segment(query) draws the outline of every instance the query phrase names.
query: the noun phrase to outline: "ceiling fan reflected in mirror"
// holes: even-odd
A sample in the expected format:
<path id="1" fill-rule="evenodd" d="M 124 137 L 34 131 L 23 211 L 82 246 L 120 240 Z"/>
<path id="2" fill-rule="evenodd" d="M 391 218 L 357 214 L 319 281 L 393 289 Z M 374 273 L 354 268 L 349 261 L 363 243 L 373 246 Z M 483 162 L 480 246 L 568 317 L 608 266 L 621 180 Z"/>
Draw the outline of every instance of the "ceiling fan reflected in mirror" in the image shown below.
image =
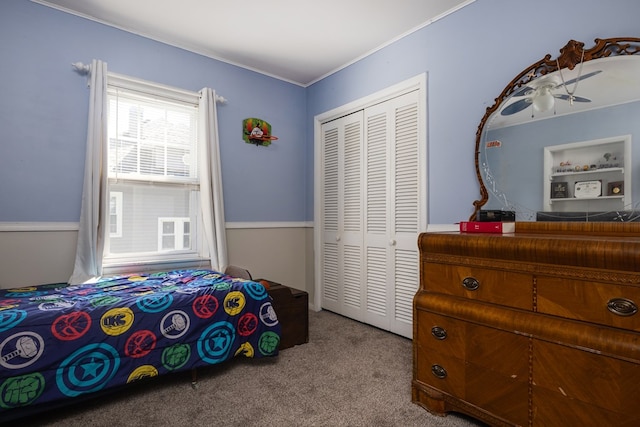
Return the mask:
<path id="1" fill-rule="evenodd" d="M 600 69 L 571 80 L 563 82 L 562 75 L 554 75 L 544 76 L 538 79 L 531 81 L 527 86 L 513 93 L 512 97 L 525 97 L 508 105 L 501 111 L 501 115 L 506 116 L 514 114 L 524 110 L 531 105 L 534 110 L 540 112 L 548 111 L 555 106 L 555 99 L 569 101 L 572 106 L 574 102 L 591 102 L 590 99 L 574 95 L 576 88 L 571 92 L 567 89 L 568 85 L 576 84 L 580 81 L 598 74 L 602 71 Z M 566 94 L 554 94 L 553 91 L 564 87 Z"/>

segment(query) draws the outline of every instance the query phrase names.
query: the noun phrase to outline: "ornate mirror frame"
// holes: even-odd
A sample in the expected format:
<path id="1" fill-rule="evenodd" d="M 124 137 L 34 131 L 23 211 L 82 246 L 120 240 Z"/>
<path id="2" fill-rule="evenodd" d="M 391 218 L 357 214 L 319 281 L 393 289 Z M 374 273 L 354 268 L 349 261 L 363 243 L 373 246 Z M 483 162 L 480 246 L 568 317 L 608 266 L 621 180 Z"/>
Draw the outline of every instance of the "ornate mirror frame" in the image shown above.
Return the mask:
<path id="1" fill-rule="evenodd" d="M 552 72 L 565 68 L 572 70 L 582 61 L 586 62 L 595 59 L 623 55 L 640 55 L 640 38 L 624 37 L 618 38 L 595 39 L 595 45 L 591 48 L 584 51 L 584 43 L 579 41 L 571 40 L 560 50 L 560 55 L 552 60 L 550 54 L 525 69 L 509 83 L 497 98 L 492 106 L 487 108 L 476 132 L 475 157 L 476 174 L 480 187 L 481 199 L 473 201 L 474 211 L 469 220 L 476 220 L 477 214 L 490 198 L 481 173 L 480 153 L 484 128 L 492 114 L 497 111 L 505 100 L 509 98 L 511 94 L 523 87 L 533 80 Z"/>

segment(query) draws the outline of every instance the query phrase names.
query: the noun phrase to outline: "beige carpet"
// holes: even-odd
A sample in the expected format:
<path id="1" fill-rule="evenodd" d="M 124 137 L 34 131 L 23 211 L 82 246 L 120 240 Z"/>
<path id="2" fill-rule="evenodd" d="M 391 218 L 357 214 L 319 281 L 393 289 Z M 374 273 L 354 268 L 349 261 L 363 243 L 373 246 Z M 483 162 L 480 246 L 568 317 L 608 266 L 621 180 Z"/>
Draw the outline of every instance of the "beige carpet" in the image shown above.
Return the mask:
<path id="1" fill-rule="evenodd" d="M 479 426 L 483 424 L 454 413 L 446 417 L 436 417 L 411 402 L 412 344 L 409 340 L 326 311 L 310 313 L 310 342 L 281 351 L 278 357 L 267 359 L 240 359 L 199 371 L 198 387 L 193 390 L 189 372 L 155 379 L 81 404 L 12 423 L 17 426 L 35 425 L 52 426 L 317 426 Z"/>

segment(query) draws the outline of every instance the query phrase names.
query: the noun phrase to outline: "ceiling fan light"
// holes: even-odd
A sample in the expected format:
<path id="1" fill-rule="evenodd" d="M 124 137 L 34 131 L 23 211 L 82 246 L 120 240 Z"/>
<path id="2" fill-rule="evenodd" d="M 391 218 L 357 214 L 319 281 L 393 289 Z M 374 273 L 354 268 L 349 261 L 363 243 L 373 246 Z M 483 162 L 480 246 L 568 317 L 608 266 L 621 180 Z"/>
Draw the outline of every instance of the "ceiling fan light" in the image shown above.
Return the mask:
<path id="1" fill-rule="evenodd" d="M 533 106 L 536 111 L 540 112 L 544 112 L 550 110 L 554 105 L 555 99 L 551 93 L 550 88 L 545 86 L 537 89 L 535 94 L 533 98 Z"/>

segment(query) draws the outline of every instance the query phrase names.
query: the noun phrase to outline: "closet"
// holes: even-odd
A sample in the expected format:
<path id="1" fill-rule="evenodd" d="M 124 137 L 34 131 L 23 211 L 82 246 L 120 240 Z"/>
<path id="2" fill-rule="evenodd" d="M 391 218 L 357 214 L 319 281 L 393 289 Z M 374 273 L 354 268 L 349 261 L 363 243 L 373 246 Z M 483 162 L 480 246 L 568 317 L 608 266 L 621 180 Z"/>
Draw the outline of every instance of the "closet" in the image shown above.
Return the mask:
<path id="1" fill-rule="evenodd" d="M 414 88 L 320 124 L 320 146 L 316 153 L 320 155 L 317 189 L 319 193 L 316 217 L 317 237 L 320 241 L 316 253 L 316 279 L 320 283 L 320 307 L 407 337 L 412 338 L 413 297 L 419 286 L 419 255 L 417 243 L 418 234 L 426 229 L 426 136 L 424 97 L 423 89 Z"/>

